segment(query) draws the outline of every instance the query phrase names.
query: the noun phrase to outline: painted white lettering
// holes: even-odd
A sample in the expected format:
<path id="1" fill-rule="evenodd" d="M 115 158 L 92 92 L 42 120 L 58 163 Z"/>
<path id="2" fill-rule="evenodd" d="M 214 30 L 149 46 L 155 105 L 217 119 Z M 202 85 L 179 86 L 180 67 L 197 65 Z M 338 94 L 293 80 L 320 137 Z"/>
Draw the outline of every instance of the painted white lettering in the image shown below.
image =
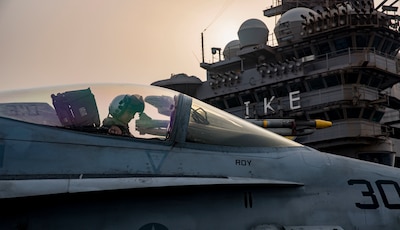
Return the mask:
<path id="1" fill-rule="evenodd" d="M 276 111 L 271 107 L 271 102 L 274 100 L 275 96 L 272 96 L 270 101 L 268 102 L 267 98 L 264 98 L 264 114 L 267 115 L 268 113 L 268 108 L 274 112 Z"/>
<path id="2" fill-rule="evenodd" d="M 289 92 L 289 105 L 285 105 L 284 107 L 286 107 L 283 109 L 287 109 L 287 106 L 289 106 L 290 110 L 294 110 L 302 108 L 301 107 L 301 102 L 300 91 L 296 91 L 292 92 Z M 263 99 L 264 109 L 264 115 L 268 115 L 269 110 L 270 111 L 275 112 L 275 110 L 271 105 L 273 101 L 275 98 L 275 96 L 272 96 L 270 99 L 266 98 Z M 250 116 L 250 101 L 246 101 L 245 103 L 244 101 L 245 109 L 245 118 L 249 118 Z M 278 109 L 281 109 L 281 105 L 278 105 Z"/>
<path id="3" fill-rule="evenodd" d="M 245 107 L 245 118 L 249 118 L 249 107 L 250 101 L 246 101 L 245 103 L 244 101 Z"/>
<path id="4" fill-rule="evenodd" d="M 295 92 L 291 92 L 289 93 L 290 109 L 292 110 L 301 108 L 300 101 L 300 95 L 299 97 L 300 91 L 293 91 Z M 294 103 L 296 102 L 297 102 L 295 106 Z"/>

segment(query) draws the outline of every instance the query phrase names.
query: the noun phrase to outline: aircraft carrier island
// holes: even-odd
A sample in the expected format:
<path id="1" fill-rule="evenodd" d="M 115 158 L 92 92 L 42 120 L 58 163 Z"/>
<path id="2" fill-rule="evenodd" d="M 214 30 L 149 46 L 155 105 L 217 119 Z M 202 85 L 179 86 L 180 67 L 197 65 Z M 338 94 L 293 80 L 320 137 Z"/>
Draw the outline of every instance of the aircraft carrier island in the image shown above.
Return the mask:
<path id="1" fill-rule="evenodd" d="M 400 60 L 400 31 L 398 11 L 398 0 L 384 1 L 378 4 L 371 1 L 302 1 L 284 0 L 263 11 L 266 17 L 280 16 L 273 30 L 275 39 L 271 39 L 269 28 L 259 19 L 250 19 L 242 23 L 238 30 L 238 39 L 230 42 L 223 48 L 212 48 L 213 62 L 207 63 L 203 60 L 200 66 L 207 71 L 207 79 L 203 82 L 197 77 L 184 74 L 173 75 L 170 79 L 157 81 L 151 84 L 183 92 L 238 116 L 272 129 L 287 136 L 296 136 L 296 141 L 314 148 L 327 152 L 394 166 L 400 166 L 400 145 Z M 320 120 L 333 122 L 330 128 L 317 129 Z"/>

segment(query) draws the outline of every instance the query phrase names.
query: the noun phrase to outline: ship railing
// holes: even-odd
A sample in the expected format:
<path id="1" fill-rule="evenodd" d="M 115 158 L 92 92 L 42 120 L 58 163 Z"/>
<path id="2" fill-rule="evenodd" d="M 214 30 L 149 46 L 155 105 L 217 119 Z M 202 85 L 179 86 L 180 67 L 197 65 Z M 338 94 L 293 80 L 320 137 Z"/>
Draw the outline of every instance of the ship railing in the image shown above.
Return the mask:
<path id="1" fill-rule="evenodd" d="M 315 61 L 309 64 L 305 65 L 305 70 L 311 71 L 316 69 L 325 68 L 329 70 L 340 67 L 351 66 L 371 66 L 383 69 L 389 72 L 396 74 L 400 74 L 400 59 L 394 55 L 379 51 L 374 48 L 358 48 L 348 48 L 339 50 L 321 55 L 313 56 Z"/>
<path id="2" fill-rule="evenodd" d="M 267 43 L 268 46 L 274 47 L 278 45 L 279 45 L 278 40 L 277 41 L 276 37 L 274 33 L 269 33 Z"/>

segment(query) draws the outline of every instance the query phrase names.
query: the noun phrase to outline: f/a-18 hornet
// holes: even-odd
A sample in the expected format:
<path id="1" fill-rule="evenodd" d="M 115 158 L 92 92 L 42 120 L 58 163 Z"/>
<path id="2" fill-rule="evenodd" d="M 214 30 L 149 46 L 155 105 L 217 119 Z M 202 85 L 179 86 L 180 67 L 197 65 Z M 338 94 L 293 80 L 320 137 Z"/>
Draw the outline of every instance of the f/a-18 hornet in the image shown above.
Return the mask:
<path id="1" fill-rule="evenodd" d="M 119 85 L 103 85 L 99 84 L 43 88 L 35 90 L 4 91 L 0 95 L 0 229 L 123 229 L 152 230 L 181 229 L 290 229 L 294 230 L 339 229 L 400 229 L 400 172 L 397 168 L 324 153 L 292 141 L 181 93 L 151 86 Z M 132 112 L 128 128 L 129 135 L 121 135 L 102 124 L 103 119 L 115 118 L 126 111 Z"/>

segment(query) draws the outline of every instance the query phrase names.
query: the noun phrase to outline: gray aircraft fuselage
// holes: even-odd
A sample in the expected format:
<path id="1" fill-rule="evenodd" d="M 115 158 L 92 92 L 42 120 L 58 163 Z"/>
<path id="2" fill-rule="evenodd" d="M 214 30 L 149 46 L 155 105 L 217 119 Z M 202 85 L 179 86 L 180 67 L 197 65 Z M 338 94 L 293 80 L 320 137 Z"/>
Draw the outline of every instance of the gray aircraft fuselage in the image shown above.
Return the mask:
<path id="1" fill-rule="evenodd" d="M 213 124 L 210 110 L 203 103 L 182 95 L 176 105 L 176 112 L 171 133 L 164 139 L 152 138 L 148 139 L 114 136 L 100 132 L 92 132 L 25 122 L 5 117 L 0 118 L 0 201 L 1 208 L 0 229 L 212 229 L 280 229 L 339 229 L 397 229 L 400 225 L 400 170 L 396 168 L 320 152 L 266 131 L 265 142 L 272 140 L 270 144 L 257 146 L 260 136 L 252 136 L 243 129 L 243 133 L 231 136 L 221 129 L 214 129 L 212 134 L 198 125 L 209 126 Z M 231 115 L 215 109 L 217 117 L 229 120 Z M 195 137 L 193 126 L 205 134 L 204 140 Z M 208 112 L 208 116 L 196 117 L 203 110 L 195 109 L 194 104 Z M 211 141 L 230 139 L 219 146 Z M 249 124 L 237 118 L 233 125 Z M 265 132 L 254 125 L 249 125 L 256 132 Z M 240 141 L 248 142 L 251 146 L 241 146 Z"/>

